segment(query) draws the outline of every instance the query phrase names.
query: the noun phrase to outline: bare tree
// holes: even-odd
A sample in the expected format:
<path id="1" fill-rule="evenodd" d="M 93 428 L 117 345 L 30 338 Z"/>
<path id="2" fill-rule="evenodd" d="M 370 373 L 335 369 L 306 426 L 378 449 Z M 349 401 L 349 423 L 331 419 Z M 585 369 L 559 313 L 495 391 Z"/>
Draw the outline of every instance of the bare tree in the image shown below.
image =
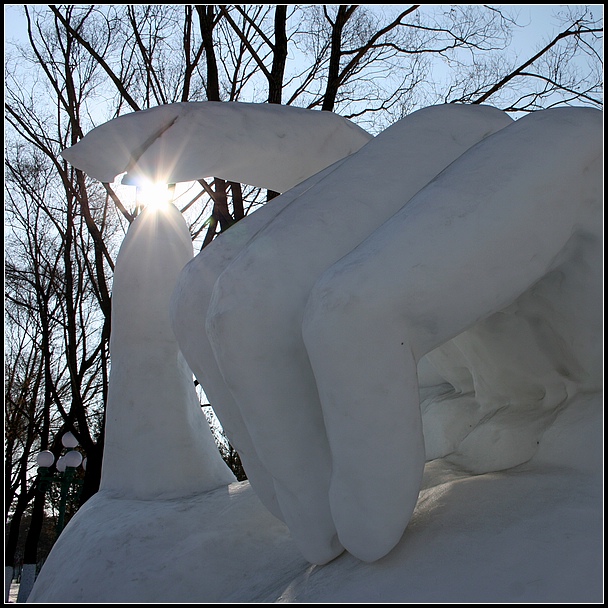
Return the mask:
<path id="1" fill-rule="evenodd" d="M 529 112 L 557 105 L 575 104 L 603 107 L 603 62 L 601 53 L 603 34 L 603 22 L 594 17 L 592 9 L 586 6 L 571 6 L 557 12 L 556 17 L 561 25 L 558 33 L 550 39 L 537 41 L 537 50 L 522 58 L 519 54 L 492 53 L 482 61 L 469 62 L 459 66 L 458 75 L 444 96 L 444 101 L 452 103 L 489 103 L 509 112 Z"/>
<path id="2" fill-rule="evenodd" d="M 13 564 L 21 518 L 32 499 L 31 518 L 26 545 L 26 559 L 36 564 L 36 550 L 43 519 L 43 497 L 39 495 L 37 480 L 31 476 L 33 456 L 37 450 L 47 449 L 51 424 L 53 394 L 61 378 L 61 372 L 55 376 L 56 360 L 53 350 L 61 331 L 57 313 L 59 307 L 56 295 L 56 284 L 59 262 L 54 245 L 53 229 L 39 205 L 20 205 L 10 195 L 7 202 L 7 216 L 13 230 L 13 238 L 21 244 L 19 248 L 11 247 L 5 265 L 6 287 L 6 318 L 7 335 L 13 356 L 7 359 L 5 388 L 6 454 L 6 479 L 11 481 L 5 485 L 6 515 L 15 504 L 5 550 L 7 564 Z M 45 176 L 34 163 L 30 172 L 20 175 L 26 182 L 26 190 L 45 192 Z M 8 167 L 10 180 L 12 167 L 9 162 Z M 21 252 L 19 257 L 11 256 L 16 251 Z"/>
<path id="3" fill-rule="evenodd" d="M 28 441 L 23 452 L 30 469 L 37 450 L 49 448 L 59 454 L 59 432 L 69 430 L 75 434 L 88 456 L 87 482 L 89 495 L 96 491 L 99 483 L 102 437 L 100 425 L 107 379 L 110 297 L 105 275 L 112 260 L 108 250 L 108 237 L 99 226 L 90 196 L 100 187 L 86 189 L 85 178 L 57 159 L 59 151 L 83 135 L 79 119 L 80 103 L 92 81 L 95 63 L 81 61 L 77 72 L 73 39 L 54 37 L 51 23 L 36 39 L 30 23 L 31 54 L 43 67 L 50 93 L 57 98 L 56 111 L 69 119 L 55 121 L 45 112 L 40 112 L 37 95 L 28 96 L 22 84 L 9 71 L 7 81 L 7 124 L 11 126 L 6 158 L 8 196 L 7 217 L 13 239 L 6 270 L 11 306 L 18 312 L 9 317 L 11 331 L 20 336 L 22 347 L 29 345 L 40 362 L 35 380 L 36 390 L 28 402 Z M 26 541 L 24 558 L 27 563 L 36 564 L 38 542 L 44 516 L 44 495 L 40 492 L 37 479 L 28 475 L 27 484 L 20 484 L 11 530 L 15 530 L 24 511 L 23 502 L 33 500 L 30 526 Z M 22 400 L 14 383 L 6 387 L 7 400 L 15 417 Z M 26 324 L 18 323 L 19 317 L 28 319 Z M 27 342 L 23 337 L 35 332 Z"/>

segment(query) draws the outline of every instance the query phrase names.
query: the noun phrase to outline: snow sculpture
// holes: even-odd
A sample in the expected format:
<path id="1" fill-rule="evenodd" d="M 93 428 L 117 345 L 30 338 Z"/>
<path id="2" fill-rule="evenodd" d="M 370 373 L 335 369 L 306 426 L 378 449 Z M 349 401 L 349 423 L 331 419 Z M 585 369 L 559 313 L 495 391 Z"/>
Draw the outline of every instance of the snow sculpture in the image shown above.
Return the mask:
<path id="1" fill-rule="evenodd" d="M 260 157 L 255 152 L 257 106 L 241 107 L 250 119 L 233 123 L 240 140 L 236 162 L 231 154 L 181 155 L 188 172 L 175 172 L 174 153 L 186 149 L 178 138 L 162 144 L 180 120 L 169 108 L 138 113 L 145 128 L 137 147 L 109 169 L 98 172 L 90 135 L 63 156 L 105 182 L 121 171 L 155 173 L 170 182 L 214 175 L 287 192 L 230 229 L 184 267 L 173 295 L 170 312 L 180 349 L 211 400 L 229 437 L 241 454 L 252 485 L 265 505 L 287 523 L 303 555 L 313 563 L 326 563 L 345 549 L 367 562 L 383 557 L 401 537 L 417 500 L 425 458 L 447 457 L 463 468 L 479 472 L 509 468 L 532 458 L 547 428 L 577 393 L 601 389 L 601 271 L 602 117 L 599 111 L 579 108 L 545 110 L 515 121 L 490 107 L 436 106 L 410 115 L 374 139 L 344 123 L 336 131 L 346 144 L 326 155 L 324 141 L 336 137 L 315 123 L 320 112 L 308 112 L 286 130 L 278 117 L 290 122 L 292 108 L 271 108 L 275 119 L 259 123 L 266 134 L 273 133 Z M 283 170 L 296 163 L 304 170 L 283 180 Z M 170 116 L 161 128 L 150 118 L 154 111 Z M 297 144 L 304 131 L 319 134 L 302 146 Z M 206 146 L 222 145 L 223 132 L 215 133 Z M 285 140 L 292 142 L 290 151 L 273 145 Z M 105 144 L 103 126 L 96 132 Z"/>
<path id="2" fill-rule="evenodd" d="M 83 140 L 61 153 L 65 159 L 99 181 L 110 183 L 119 175 L 127 171 L 127 178 L 134 184 L 139 179 L 168 183 L 190 181 L 206 177 L 216 177 L 283 192 L 336 161 L 354 152 L 372 138 L 369 134 L 351 122 L 333 113 L 312 112 L 300 108 L 281 106 L 279 112 L 274 105 L 228 102 L 185 102 L 165 105 L 121 116 L 94 129 Z"/>
<path id="3" fill-rule="evenodd" d="M 112 363 L 101 488 L 127 498 L 152 499 L 192 494 L 234 481 L 218 454 L 194 392 L 190 371 L 182 356 L 169 323 L 169 299 L 180 271 L 193 255 L 191 239 L 184 220 L 174 207 L 168 206 L 159 213 L 146 210 L 130 228 L 119 255 L 113 285 L 113 325 L 111 343 Z M 62 153 L 65 159 L 102 182 L 111 182 L 124 171 L 131 182 L 157 180 L 174 183 L 212 175 L 283 191 L 362 147 L 372 136 L 341 116 L 288 107 L 277 108 L 256 104 L 202 102 L 171 104 L 120 117 L 91 131 L 84 139 Z M 239 441 L 247 453 L 240 456 L 248 463 L 248 474 L 261 489 L 266 480 L 263 474 L 257 480 L 255 454 Z M 261 492 L 269 509 L 278 516 L 272 488 Z M 171 450 L 158 449 L 166 445 L 174 446 Z M 231 146 L 224 145 L 228 133 Z M 210 374 L 205 367 L 200 376 Z M 255 141 L 256 154 L 250 154 Z"/>
<path id="4" fill-rule="evenodd" d="M 342 163 L 304 183 L 277 204 L 276 217 L 253 235 L 253 225 L 240 252 L 230 238 L 229 255 L 220 243 L 199 255 L 185 270 L 175 292 L 173 318 L 182 349 L 195 370 L 210 362 L 204 331 L 187 337 L 193 314 L 206 315 L 206 333 L 231 398 L 222 401 L 221 421 L 240 429 L 233 435 L 237 448 L 243 426 L 259 462 L 273 481 L 280 511 L 305 557 L 316 564 L 331 560 L 344 548 L 370 562 L 384 556 L 401 537 L 416 503 L 426 455 L 418 394 L 417 364 L 423 356 L 460 334 L 453 344 L 461 356 L 448 360 L 442 383 L 451 378 L 458 392 L 474 389 L 476 398 L 460 407 L 460 425 L 476 429 L 453 446 L 454 458 L 479 471 L 507 468 L 530 459 L 541 436 L 567 395 L 599 386 L 601 356 L 592 334 L 601 324 L 599 297 L 598 235 L 601 194 L 601 114 L 595 110 L 565 109 L 540 112 L 514 123 L 493 109 L 450 106 L 425 109 L 396 124 Z M 579 291 L 566 277 L 585 275 L 585 327 L 576 323 Z M 462 366 L 470 387 L 454 377 Z M 223 255 L 225 267 L 205 262 Z M 447 347 L 429 357 L 439 360 Z M 263 499 L 268 483 L 257 490 Z"/>
<path id="5" fill-rule="evenodd" d="M 302 331 L 318 389 L 332 456 L 330 503 L 340 540 L 348 550 L 366 560 L 376 559 L 387 553 L 400 538 L 416 503 L 425 455 L 418 395 L 417 364 L 421 357 L 482 320 L 482 329 L 476 333 L 477 347 L 490 352 L 477 366 L 470 356 L 467 365 L 476 384 L 493 398 L 496 409 L 504 404 L 536 405 L 540 411 L 527 413 L 533 425 L 552 415 L 576 385 L 597 389 L 601 362 L 598 340 L 580 340 L 581 333 L 590 331 L 577 323 L 579 305 L 599 312 L 599 265 L 587 277 L 596 281 L 579 291 L 568 284 L 598 256 L 601 240 L 597 223 L 602 203 L 601 114 L 594 110 L 562 109 L 543 111 L 520 120 L 468 151 L 408 202 L 402 210 L 353 251 L 320 275 L 309 296 Z M 387 486 L 388 479 L 400 479 L 402 494 Z M 490 454 L 496 441 L 489 436 L 485 447 Z M 498 469 L 513 466 L 519 462 L 499 463 Z M 500 313 L 515 300 L 515 310 Z M 528 362 L 543 370 L 537 376 Z M 523 334 L 520 341 L 514 340 L 513 331 Z M 480 464 L 486 454 L 477 453 Z M 595 316 L 595 329 L 602 319 Z M 384 452 L 392 454 L 387 464 Z M 504 394 L 505 380 L 510 390 Z"/>
<path id="6" fill-rule="evenodd" d="M 356 154 L 281 197 L 280 211 L 230 263 L 218 279 L 207 317 L 215 355 L 223 377 L 231 380 L 229 391 L 238 407 L 217 414 L 232 427 L 237 419 L 254 437 L 256 454 L 273 479 L 280 510 L 304 555 L 313 563 L 327 563 L 343 550 L 336 533 L 327 495 L 332 465 L 316 388 L 301 335 L 301 319 L 309 292 L 320 273 L 357 245 L 400 208 L 415 193 L 470 146 L 511 122 L 510 118 L 494 108 L 451 105 L 419 111 L 385 131 Z M 208 257 L 216 258 L 220 250 L 226 267 L 227 246 L 234 252 L 234 235 L 230 242 L 201 253 L 180 278 L 173 319 L 179 319 L 175 330 L 186 358 L 197 372 L 210 366 L 209 357 L 200 359 L 204 332 L 188 333 L 186 329 L 203 310 L 214 285 Z M 241 435 L 231 435 L 239 451 Z M 218 398 L 215 403 L 232 404 L 227 399 Z M 195 290 L 198 304 L 187 294 Z M 384 184 L 380 195 L 377 184 Z M 256 489 L 265 503 L 264 493 Z"/>
<path id="7" fill-rule="evenodd" d="M 220 456 L 198 400 L 192 380 L 192 374 L 179 349 L 169 318 L 169 301 L 180 271 L 194 254 L 188 226 L 174 205 L 163 209 L 146 208 L 130 227 L 117 258 L 113 282 L 112 308 L 111 361 L 101 489 L 122 498 L 141 499 L 177 498 L 216 488 L 236 480 Z"/>

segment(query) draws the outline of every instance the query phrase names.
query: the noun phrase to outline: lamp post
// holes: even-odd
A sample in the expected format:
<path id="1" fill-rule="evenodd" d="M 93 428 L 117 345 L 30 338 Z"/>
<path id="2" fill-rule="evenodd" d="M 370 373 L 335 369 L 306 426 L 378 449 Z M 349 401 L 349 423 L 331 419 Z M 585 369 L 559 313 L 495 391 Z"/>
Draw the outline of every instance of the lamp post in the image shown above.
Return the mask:
<path id="1" fill-rule="evenodd" d="M 44 495 L 54 482 L 60 486 L 60 496 L 58 518 L 56 532 L 58 537 L 65 526 L 65 517 L 70 488 L 75 484 L 81 483 L 75 476 L 79 466 L 86 470 L 86 461 L 80 452 L 75 449 L 79 444 L 72 432 L 66 432 L 62 437 L 62 444 L 68 451 L 57 459 L 56 464 L 54 454 L 47 450 L 41 451 L 37 456 L 40 478 L 40 488 Z M 57 474 L 53 473 L 50 469 L 55 462 Z"/>
<path id="2" fill-rule="evenodd" d="M 81 483 L 75 476 L 78 467 L 82 466 L 86 470 L 86 457 L 83 461 L 82 454 L 74 448 L 78 447 L 78 442 L 71 432 L 66 432 L 62 437 L 62 445 L 67 451 L 55 461 L 55 455 L 49 450 L 42 450 L 36 457 L 38 468 L 38 491 L 42 496 L 43 503 L 47 492 L 53 484 L 58 484 L 60 488 L 59 512 L 56 530 L 56 537 L 60 535 L 65 524 L 65 516 L 70 488 L 75 484 Z M 33 563 L 25 563 L 22 568 L 20 585 L 17 603 L 24 603 L 27 599 L 35 582 L 37 565 Z M 50 469 L 55 463 L 56 473 Z M 35 558 L 31 561 L 36 562 Z"/>

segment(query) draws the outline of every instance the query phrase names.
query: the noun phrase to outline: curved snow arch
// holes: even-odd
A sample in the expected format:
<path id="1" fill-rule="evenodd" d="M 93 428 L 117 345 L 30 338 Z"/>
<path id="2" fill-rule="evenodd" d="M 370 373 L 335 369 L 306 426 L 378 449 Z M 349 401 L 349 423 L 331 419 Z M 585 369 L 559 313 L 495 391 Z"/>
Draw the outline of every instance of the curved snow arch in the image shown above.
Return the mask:
<path id="1" fill-rule="evenodd" d="M 350 121 L 332 112 L 315 111 L 289 106 L 235 102 L 184 102 L 160 106 L 120 116 L 92 130 L 78 143 L 62 152 L 62 156 L 73 165 L 99 181 L 109 183 L 125 171 L 132 181 L 142 177 L 165 183 L 186 182 L 208 177 L 215 177 L 283 192 L 340 159 L 356 151 L 371 139 L 371 135 Z"/>

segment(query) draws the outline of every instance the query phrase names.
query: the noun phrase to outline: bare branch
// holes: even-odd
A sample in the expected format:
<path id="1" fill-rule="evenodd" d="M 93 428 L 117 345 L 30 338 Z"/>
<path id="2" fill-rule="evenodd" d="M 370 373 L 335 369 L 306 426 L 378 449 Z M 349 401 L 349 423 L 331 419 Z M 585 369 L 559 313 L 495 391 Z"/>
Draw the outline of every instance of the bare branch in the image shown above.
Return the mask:
<path id="1" fill-rule="evenodd" d="M 99 64 L 108 75 L 121 95 L 134 111 L 140 110 L 139 106 L 132 98 L 126 90 L 123 83 L 110 68 L 104 59 L 93 48 L 68 22 L 54 5 L 48 5 L 51 10 L 61 22 L 69 33 L 82 45 Z"/>
<path id="2" fill-rule="evenodd" d="M 569 29 L 559 33 L 555 38 L 536 54 L 506 76 L 493 86 L 485 93 L 470 103 L 479 104 L 484 102 L 495 93 L 503 87 L 507 83 L 519 75 L 529 66 L 541 57 L 561 40 L 571 36 L 580 36 L 581 31 L 578 27 L 576 30 Z M 588 32 L 598 32 L 603 30 L 597 28 L 586 30 Z"/>

